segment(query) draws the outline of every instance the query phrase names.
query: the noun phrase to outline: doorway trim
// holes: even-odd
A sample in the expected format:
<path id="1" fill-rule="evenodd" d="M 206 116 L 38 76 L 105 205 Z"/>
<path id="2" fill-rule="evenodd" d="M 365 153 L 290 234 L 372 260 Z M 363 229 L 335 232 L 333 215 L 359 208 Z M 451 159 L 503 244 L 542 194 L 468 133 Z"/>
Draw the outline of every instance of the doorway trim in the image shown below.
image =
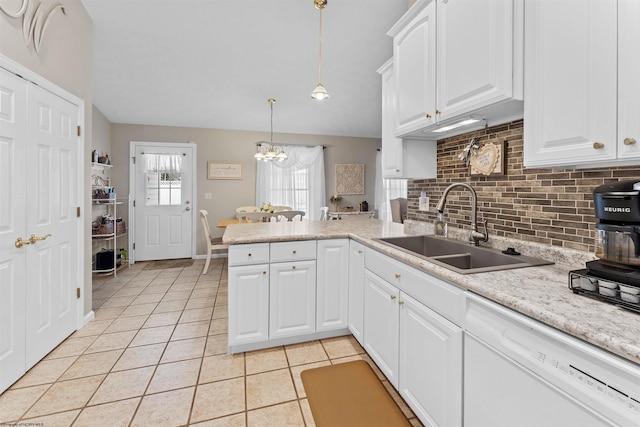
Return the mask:
<path id="1" fill-rule="evenodd" d="M 198 178 L 197 173 L 197 144 L 191 141 L 185 142 L 163 142 L 141 141 L 130 141 L 130 146 L 129 163 L 130 167 L 129 172 L 129 192 L 132 201 L 129 216 L 129 248 L 131 248 L 129 259 L 129 264 L 135 264 L 134 235 L 135 237 L 135 220 L 130 220 L 136 218 L 135 206 L 136 194 L 136 186 L 135 177 L 136 177 L 134 160 L 137 147 L 157 146 L 161 146 L 169 148 L 178 148 L 189 147 L 193 149 L 192 162 L 192 200 L 193 198 L 191 213 L 192 232 L 191 259 L 195 259 L 196 249 L 196 234 L 197 226 L 196 221 L 197 219 L 196 212 L 198 212 L 197 201 L 197 182 Z"/>
<path id="2" fill-rule="evenodd" d="M 84 302 L 88 287 L 92 292 L 92 281 L 85 281 L 85 265 L 87 261 L 87 246 L 85 242 L 85 213 L 89 207 L 89 197 L 85 194 L 86 188 L 85 181 L 88 181 L 86 170 L 87 166 L 85 159 L 85 135 L 87 131 L 87 125 L 85 121 L 85 101 L 62 88 L 31 70 L 0 53 L 0 66 L 10 72 L 17 75 L 26 80 L 31 82 L 78 107 L 78 122 L 82 128 L 78 140 L 77 162 L 78 167 L 77 205 L 80 209 L 79 219 L 77 223 L 77 247 L 82 256 L 76 267 L 77 282 L 81 290 L 81 296 L 76 299 L 77 305 L 76 331 L 80 329 L 94 318 L 94 311 L 90 311 L 85 315 L 85 306 Z"/>

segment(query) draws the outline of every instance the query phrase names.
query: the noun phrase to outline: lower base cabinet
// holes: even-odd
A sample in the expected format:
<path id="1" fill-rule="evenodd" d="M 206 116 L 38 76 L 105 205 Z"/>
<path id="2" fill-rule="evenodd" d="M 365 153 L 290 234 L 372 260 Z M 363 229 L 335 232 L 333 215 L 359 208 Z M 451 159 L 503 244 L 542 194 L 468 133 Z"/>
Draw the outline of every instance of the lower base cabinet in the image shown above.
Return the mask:
<path id="1" fill-rule="evenodd" d="M 349 243 L 349 262 L 348 305 L 348 326 L 350 331 L 359 343 L 364 346 L 363 336 L 364 310 L 364 278 L 365 267 L 364 262 L 365 246 L 351 239 Z"/>
<path id="2" fill-rule="evenodd" d="M 254 343 L 268 340 L 269 334 L 269 264 L 264 264 L 229 267 L 228 274 L 230 287 L 229 291 L 228 312 L 234 314 L 229 319 L 229 342 L 235 345 Z"/>
<path id="3" fill-rule="evenodd" d="M 280 338 L 313 333 L 316 329 L 316 261 L 301 261 L 271 264 L 269 291 L 269 338 Z"/>
<path id="4" fill-rule="evenodd" d="M 462 426 L 462 398 L 463 334 L 462 329 L 409 296 L 401 292 L 400 299 L 399 377 L 399 392 L 420 419 L 433 426 Z"/>
<path id="5" fill-rule="evenodd" d="M 463 330 L 456 325 L 369 270 L 365 270 L 364 301 L 364 347 L 370 356 L 420 419 L 428 425 L 445 427 L 462 425 L 462 404 Z"/>

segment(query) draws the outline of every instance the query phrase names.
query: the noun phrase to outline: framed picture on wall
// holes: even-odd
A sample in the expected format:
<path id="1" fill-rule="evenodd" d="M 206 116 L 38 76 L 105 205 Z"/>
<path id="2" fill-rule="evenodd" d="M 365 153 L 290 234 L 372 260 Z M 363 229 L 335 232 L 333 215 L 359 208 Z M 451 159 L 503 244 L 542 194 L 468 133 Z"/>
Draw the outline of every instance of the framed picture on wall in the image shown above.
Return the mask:
<path id="1" fill-rule="evenodd" d="M 336 193 L 344 195 L 358 195 L 365 194 L 364 187 L 364 164 L 335 164 L 335 171 Z"/>
<path id="2" fill-rule="evenodd" d="M 238 162 L 227 162 L 207 161 L 207 179 L 221 179 L 232 180 L 243 179 L 243 164 Z"/>

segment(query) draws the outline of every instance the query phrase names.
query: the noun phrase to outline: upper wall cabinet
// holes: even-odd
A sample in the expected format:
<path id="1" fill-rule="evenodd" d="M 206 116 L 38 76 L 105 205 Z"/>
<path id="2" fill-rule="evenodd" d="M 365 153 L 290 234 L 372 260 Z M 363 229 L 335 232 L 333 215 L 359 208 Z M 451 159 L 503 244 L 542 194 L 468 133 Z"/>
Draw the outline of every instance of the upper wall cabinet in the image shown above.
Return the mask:
<path id="1" fill-rule="evenodd" d="M 410 136 L 426 138 L 442 137 L 432 131 L 472 115 L 485 119 L 492 124 L 522 117 L 523 0 L 420 0 L 387 32 L 393 39 L 395 85 L 397 97 L 397 114 L 395 136 Z"/>
<path id="2" fill-rule="evenodd" d="M 397 100 L 395 82 L 393 71 L 393 59 L 389 59 L 378 71 L 382 79 L 382 148 L 381 153 L 382 177 L 388 179 L 419 178 L 436 178 L 437 168 L 436 139 L 430 141 L 399 138 L 395 136 L 395 126 L 397 114 L 396 102 Z"/>
<path id="3" fill-rule="evenodd" d="M 525 2 L 525 102 L 524 165 L 528 167 L 601 166 L 636 164 L 640 156 L 640 120 L 639 81 L 636 74 L 640 66 L 640 3 L 633 0 L 575 0 L 558 2 Z"/>

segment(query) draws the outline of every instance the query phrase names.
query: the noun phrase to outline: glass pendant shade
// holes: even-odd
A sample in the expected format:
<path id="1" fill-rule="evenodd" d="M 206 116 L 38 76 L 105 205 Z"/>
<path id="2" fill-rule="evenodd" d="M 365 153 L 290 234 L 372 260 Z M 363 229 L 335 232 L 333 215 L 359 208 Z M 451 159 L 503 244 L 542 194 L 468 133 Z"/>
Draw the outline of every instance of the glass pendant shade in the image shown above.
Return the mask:
<path id="1" fill-rule="evenodd" d="M 270 122 L 271 124 L 270 139 L 269 143 L 265 142 L 257 143 L 257 150 L 253 157 L 257 160 L 271 161 L 274 160 L 282 161 L 288 158 L 283 148 L 273 145 L 273 104 L 277 101 L 274 99 L 269 99 L 266 101 L 270 104 L 271 116 Z"/>
<path id="2" fill-rule="evenodd" d="M 320 101 L 329 98 L 329 94 L 321 83 L 318 83 L 317 87 L 314 90 L 311 95 L 312 98 Z"/>

